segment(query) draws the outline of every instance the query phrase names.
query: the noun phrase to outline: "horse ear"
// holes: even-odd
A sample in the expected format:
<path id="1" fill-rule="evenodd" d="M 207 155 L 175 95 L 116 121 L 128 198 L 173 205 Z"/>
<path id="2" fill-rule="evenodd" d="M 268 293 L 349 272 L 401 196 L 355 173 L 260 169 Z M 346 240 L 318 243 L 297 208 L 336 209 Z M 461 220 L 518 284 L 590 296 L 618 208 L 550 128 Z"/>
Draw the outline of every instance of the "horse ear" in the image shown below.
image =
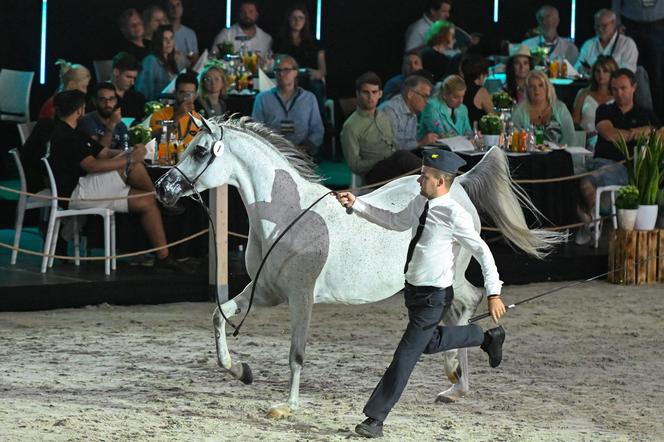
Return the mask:
<path id="1" fill-rule="evenodd" d="M 203 124 L 203 122 L 199 119 L 194 116 L 190 111 L 189 114 L 190 119 L 194 122 L 198 129 L 200 129 Z"/>

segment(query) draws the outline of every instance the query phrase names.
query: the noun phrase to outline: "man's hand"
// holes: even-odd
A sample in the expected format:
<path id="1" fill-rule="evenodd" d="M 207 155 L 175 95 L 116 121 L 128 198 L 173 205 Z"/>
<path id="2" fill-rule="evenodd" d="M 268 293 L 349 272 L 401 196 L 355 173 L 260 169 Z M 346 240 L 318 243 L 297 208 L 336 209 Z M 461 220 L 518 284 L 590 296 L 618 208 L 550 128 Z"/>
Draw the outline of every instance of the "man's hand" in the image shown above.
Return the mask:
<path id="1" fill-rule="evenodd" d="M 354 194 L 350 192 L 337 192 L 336 195 L 337 200 L 340 202 L 343 207 L 347 208 L 351 208 L 355 202 L 356 198 Z"/>
<path id="2" fill-rule="evenodd" d="M 111 127 L 108 128 L 112 131 L 115 127 L 121 120 L 122 119 L 121 108 L 117 107 L 113 112 L 109 118 L 109 122 L 111 126 Z"/>
<path id="3" fill-rule="evenodd" d="M 419 141 L 418 139 L 418 146 L 427 145 L 431 145 L 436 143 L 439 137 L 438 134 L 429 132 L 431 133 L 429 133 L 425 134 Z"/>
<path id="4" fill-rule="evenodd" d="M 136 144 L 130 154 L 132 157 L 132 161 L 135 162 L 142 162 L 144 159 L 147 153 L 146 149 L 144 144 Z"/>
<path id="5" fill-rule="evenodd" d="M 494 322 L 497 323 L 499 318 L 503 316 L 506 311 L 505 305 L 503 303 L 499 295 L 497 296 L 493 296 L 488 299 L 488 310 Z"/>

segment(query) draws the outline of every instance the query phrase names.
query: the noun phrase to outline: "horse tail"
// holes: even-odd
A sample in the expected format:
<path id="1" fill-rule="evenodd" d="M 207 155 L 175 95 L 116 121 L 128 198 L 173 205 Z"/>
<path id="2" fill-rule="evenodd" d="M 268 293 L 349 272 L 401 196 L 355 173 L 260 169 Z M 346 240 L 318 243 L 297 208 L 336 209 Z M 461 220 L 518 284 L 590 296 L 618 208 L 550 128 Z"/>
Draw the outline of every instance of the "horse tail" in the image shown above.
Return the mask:
<path id="1" fill-rule="evenodd" d="M 545 218 L 535 206 L 522 188 L 512 182 L 506 154 L 495 146 L 489 150 L 481 161 L 469 171 L 458 178 L 460 183 L 477 209 L 489 217 L 504 236 L 510 243 L 532 256 L 541 259 L 547 256 L 556 245 L 566 240 L 566 234 L 538 229 L 529 229 L 526 223 L 522 206 L 534 214 L 537 219 Z"/>

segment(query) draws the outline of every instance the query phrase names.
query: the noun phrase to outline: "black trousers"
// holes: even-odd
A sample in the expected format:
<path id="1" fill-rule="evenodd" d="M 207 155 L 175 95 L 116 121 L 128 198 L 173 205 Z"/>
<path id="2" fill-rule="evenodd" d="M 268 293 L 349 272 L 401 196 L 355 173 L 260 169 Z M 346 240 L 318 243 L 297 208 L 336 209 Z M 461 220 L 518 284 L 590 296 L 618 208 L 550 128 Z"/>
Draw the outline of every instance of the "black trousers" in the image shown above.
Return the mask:
<path id="1" fill-rule="evenodd" d="M 481 327 L 474 324 L 459 326 L 439 326 L 438 324 L 451 305 L 453 298 L 453 292 L 452 287 L 445 288 L 431 287 L 416 287 L 407 283 L 404 291 L 405 299 L 405 304 L 408 310 L 409 320 L 407 327 L 396 350 L 392 361 L 378 384 L 374 390 L 363 411 L 366 416 L 383 421 L 399 399 L 406 386 L 412 371 L 422 353 L 431 354 L 451 349 L 478 346 L 482 344 L 484 336 Z"/>

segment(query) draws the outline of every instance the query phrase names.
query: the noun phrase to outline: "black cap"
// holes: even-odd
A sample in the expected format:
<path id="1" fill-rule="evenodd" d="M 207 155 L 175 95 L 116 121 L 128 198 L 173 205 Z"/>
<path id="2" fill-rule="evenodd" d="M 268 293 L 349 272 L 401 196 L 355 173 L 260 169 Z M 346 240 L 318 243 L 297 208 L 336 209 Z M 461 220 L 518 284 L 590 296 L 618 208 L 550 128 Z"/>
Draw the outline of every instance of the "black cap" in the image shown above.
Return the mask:
<path id="1" fill-rule="evenodd" d="M 456 154 L 450 151 L 438 149 L 432 149 L 423 151 L 423 166 L 431 167 L 446 173 L 457 173 L 459 168 L 465 165 L 466 163 L 463 159 Z"/>

